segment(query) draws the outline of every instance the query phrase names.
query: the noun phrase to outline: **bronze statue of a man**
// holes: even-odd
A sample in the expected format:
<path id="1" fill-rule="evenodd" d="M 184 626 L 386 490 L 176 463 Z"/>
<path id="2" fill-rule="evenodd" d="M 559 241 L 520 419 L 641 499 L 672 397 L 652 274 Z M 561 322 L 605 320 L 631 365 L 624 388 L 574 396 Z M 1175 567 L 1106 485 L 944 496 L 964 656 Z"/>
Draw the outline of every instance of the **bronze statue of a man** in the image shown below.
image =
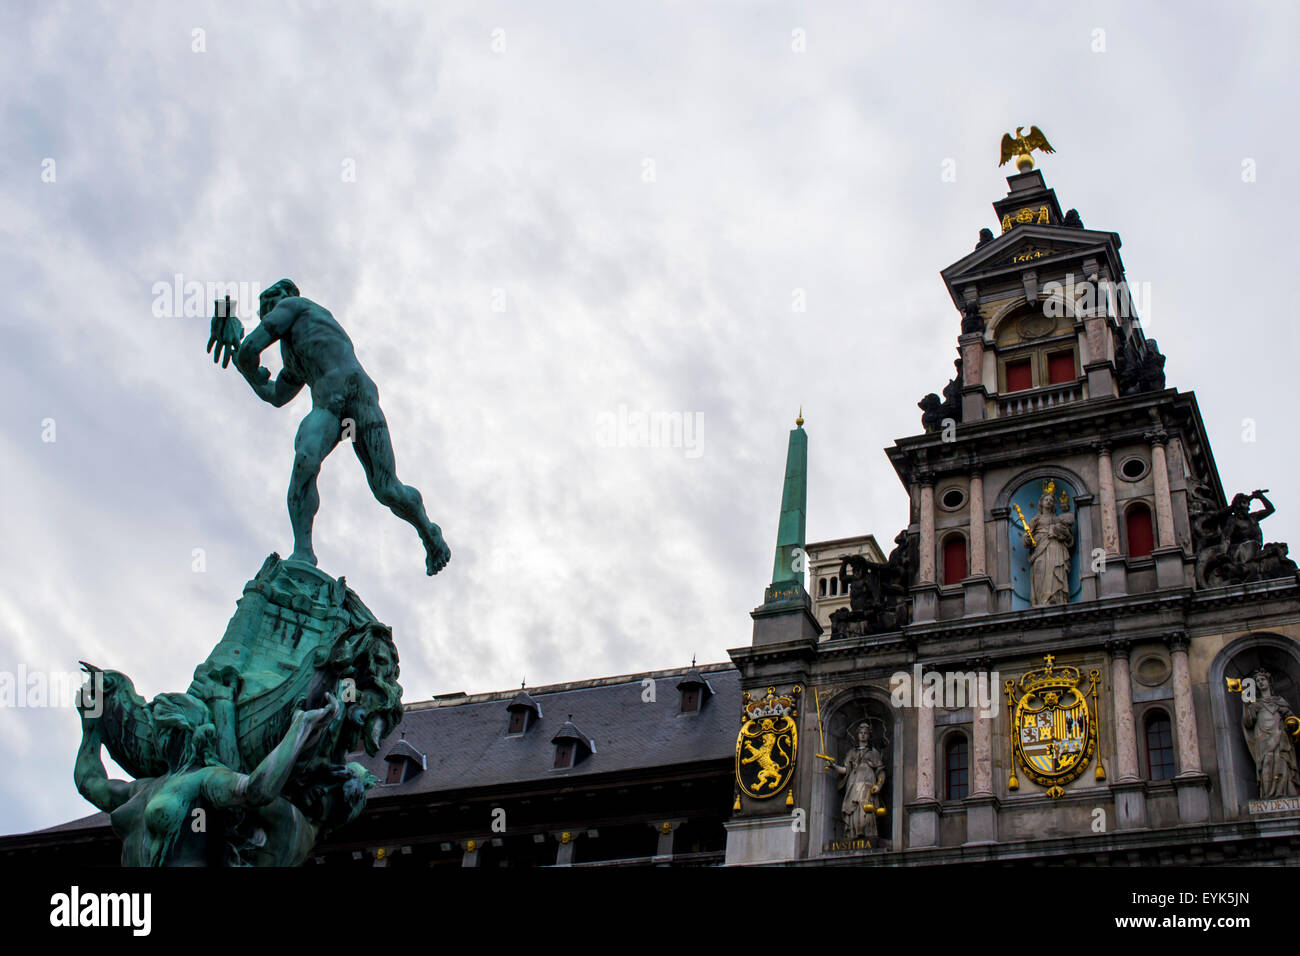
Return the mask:
<path id="1" fill-rule="evenodd" d="M 377 388 L 358 362 L 351 340 L 327 309 L 301 296 L 294 282 L 283 278 L 260 294 L 258 326 L 244 338 L 239 321 L 232 314 L 214 314 L 208 348 L 215 361 L 233 361 L 259 398 L 278 408 L 290 402 L 306 384 L 311 391 L 312 408 L 299 427 L 295 441 L 295 454 L 288 493 L 288 505 L 295 542 L 291 558 L 316 565 L 311 536 L 319 499 L 316 482 L 323 461 L 345 435 L 350 437 L 375 498 L 416 529 L 426 550 L 426 573 L 435 575 L 451 558 L 439 527 L 427 517 L 420 492 L 396 479 L 395 460 L 386 419 L 379 405 Z M 276 380 L 259 363 L 261 352 L 278 340 L 284 365 Z"/>

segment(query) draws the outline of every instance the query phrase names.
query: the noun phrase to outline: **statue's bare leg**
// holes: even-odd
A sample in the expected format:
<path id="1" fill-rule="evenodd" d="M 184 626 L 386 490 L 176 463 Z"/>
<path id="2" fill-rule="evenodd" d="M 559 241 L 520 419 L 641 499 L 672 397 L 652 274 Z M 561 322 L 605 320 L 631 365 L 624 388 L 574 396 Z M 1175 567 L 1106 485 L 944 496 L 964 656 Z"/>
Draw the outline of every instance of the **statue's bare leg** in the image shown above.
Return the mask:
<path id="1" fill-rule="evenodd" d="M 295 455 L 288 493 L 288 506 L 294 537 L 294 550 L 291 557 L 315 565 L 317 560 L 312 547 L 311 539 L 314 517 L 319 507 L 319 496 L 316 483 L 322 462 L 339 441 L 341 425 L 338 416 L 326 408 L 314 407 L 301 423 L 295 439 Z"/>
<path id="2" fill-rule="evenodd" d="M 450 551 L 443 539 L 440 528 L 427 517 L 419 490 L 400 482 L 395 475 L 395 460 L 386 419 L 376 402 L 364 402 L 355 407 L 356 427 L 354 449 L 366 475 L 369 485 L 377 500 L 417 530 L 426 550 L 426 574 L 434 575 L 445 566 L 450 558 Z"/>

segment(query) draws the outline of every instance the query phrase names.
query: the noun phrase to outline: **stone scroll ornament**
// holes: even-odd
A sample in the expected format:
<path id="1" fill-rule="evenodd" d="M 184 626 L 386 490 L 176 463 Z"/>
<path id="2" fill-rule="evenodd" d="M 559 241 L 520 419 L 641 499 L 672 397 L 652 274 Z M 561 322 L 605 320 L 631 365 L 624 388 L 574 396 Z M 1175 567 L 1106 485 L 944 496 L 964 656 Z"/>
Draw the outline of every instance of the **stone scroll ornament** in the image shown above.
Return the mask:
<path id="1" fill-rule="evenodd" d="M 397 481 L 391 444 L 375 386 L 356 360 L 351 341 L 326 309 L 300 296 L 294 283 L 283 279 L 260 294 L 260 326 L 246 336 L 228 298 L 215 309 L 207 351 L 226 368 L 232 359 L 259 399 L 280 408 L 307 385 L 313 405 L 297 432 L 288 499 L 295 548 L 287 560 L 273 552 L 246 586 L 222 638 L 195 671 L 188 690 L 143 700 L 126 674 L 82 663 L 90 677 L 79 701 L 83 734 L 74 769 L 78 792 L 107 814 L 121 841 L 124 866 L 295 866 L 303 862 L 321 837 L 358 817 L 377 778 L 346 755 L 362 750 L 373 756 L 402 717 L 399 657 L 390 632 L 344 582 L 318 569 L 310 533 L 319 501 L 315 481 L 322 461 L 343 439 L 350 439 L 376 498 L 417 530 L 426 552 L 426 573 L 437 574 L 451 558 L 439 528 L 427 518 L 419 492 Z M 258 362 L 262 350 L 279 340 L 284 367 L 275 381 Z M 104 747 L 134 781 L 108 778 L 101 756 Z"/>

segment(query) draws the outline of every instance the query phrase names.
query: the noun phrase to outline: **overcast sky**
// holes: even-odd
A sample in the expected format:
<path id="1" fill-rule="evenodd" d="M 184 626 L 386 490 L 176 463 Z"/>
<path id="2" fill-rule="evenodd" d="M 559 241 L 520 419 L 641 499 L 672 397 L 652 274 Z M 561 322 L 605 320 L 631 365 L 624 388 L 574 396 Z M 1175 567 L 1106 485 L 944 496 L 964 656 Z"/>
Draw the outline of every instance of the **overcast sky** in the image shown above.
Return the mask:
<path id="1" fill-rule="evenodd" d="M 1267 539 L 1300 542 L 1300 483 L 1293 470 L 1298 86 L 1291 47 L 1300 27 L 1294 5 L 850 3 L 510 4 L 7 4 L 0 8 L 0 282 L 4 289 L 0 430 L 5 511 L 0 559 L 0 670 L 67 673 L 82 659 L 129 673 L 143 696 L 185 689 L 266 554 L 293 548 L 284 500 L 293 436 L 310 399 L 275 410 L 205 356 L 207 317 L 154 314 L 156 282 L 244 282 L 256 290 L 286 275 L 340 320 L 381 392 L 402 480 L 419 488 L 454 552 L 449 568 L 429 580 L 417 535 L 374 501 L 348 447 L 326 461 L 316 537 L 321 568 L 346 580 L 394 631 L 408 701 L 457 690 L 475 692 L 722 660 L 751 638 L 750 616 L 770 575 L 788 430 L 801 403 L 810 439 L 809 539 L 873 532 L 885 545 L 907 521 L 906 497 L 881 448 L 920 429 L 916 401 L 949 379 L 960 324 L 938 271 L 971 251 L 1011 168 L 996 168 L 1002 132 L 1036 123 L 1059 151 L 1039 164 L 1065 209 L 1077 206 L 1087 227 L 1120 231 L 1129 280 L 1151 284 L 1143 323 L 1167 355 L 1168 384 L 1197 393 L 1227 490 L 1272 489 Z M 0 833 L 46 826 L 91 812 L 71 782 L 80 726 L 71 708 L 0 708 Z M 683 413 L 702 426 L 691 449 L 611 446 L 601 424 L 635 412 Z"/>

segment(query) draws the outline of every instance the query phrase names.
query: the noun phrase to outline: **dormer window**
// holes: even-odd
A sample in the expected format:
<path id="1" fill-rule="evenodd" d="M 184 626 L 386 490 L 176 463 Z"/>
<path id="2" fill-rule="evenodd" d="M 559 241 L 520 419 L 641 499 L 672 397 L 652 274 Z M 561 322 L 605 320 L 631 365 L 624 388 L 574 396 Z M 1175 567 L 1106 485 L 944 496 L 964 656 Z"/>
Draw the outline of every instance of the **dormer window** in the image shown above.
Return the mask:
<path id="1" fill-rule="evenodd" d="M 556 744 L 555 756 L 553 765 L 554 769 L 566 769 L 572 767 L 574 763 L 575 743 L 572 741 L 562 741 Z"/>
<path id="2" fill-rule="evenodd" d="M 522 687 L 507 707 L 509 718 L 507 736 L 519 736 L 524 734 L 542 715 L 540 704 L 532 698 Z"/>
<path id="3" fill-rule="evenodd" d="M 552 739 L 555 749 L 553 769 L 559 770 L 572 768 L 596 751 L 595 741 L 582 733 L 573 722 L 572 714 Z"/>
<path id="4" fill-rule="evenodd" d="M 709 684 L 693 665 L 692 668 L 677 686 L 680 693 L 680 714 L 698 713 L 708 699 L 714 692 Z"/>
<path id="5" fill-rule="evenodd" d="M 402 737 L 392 748 L 384 758 L 387 766 L 384 783 L 389 784 L 399 784 L 412 779 L 427 768 L 426 756 L 405 739 L 405 731 Z"/>

